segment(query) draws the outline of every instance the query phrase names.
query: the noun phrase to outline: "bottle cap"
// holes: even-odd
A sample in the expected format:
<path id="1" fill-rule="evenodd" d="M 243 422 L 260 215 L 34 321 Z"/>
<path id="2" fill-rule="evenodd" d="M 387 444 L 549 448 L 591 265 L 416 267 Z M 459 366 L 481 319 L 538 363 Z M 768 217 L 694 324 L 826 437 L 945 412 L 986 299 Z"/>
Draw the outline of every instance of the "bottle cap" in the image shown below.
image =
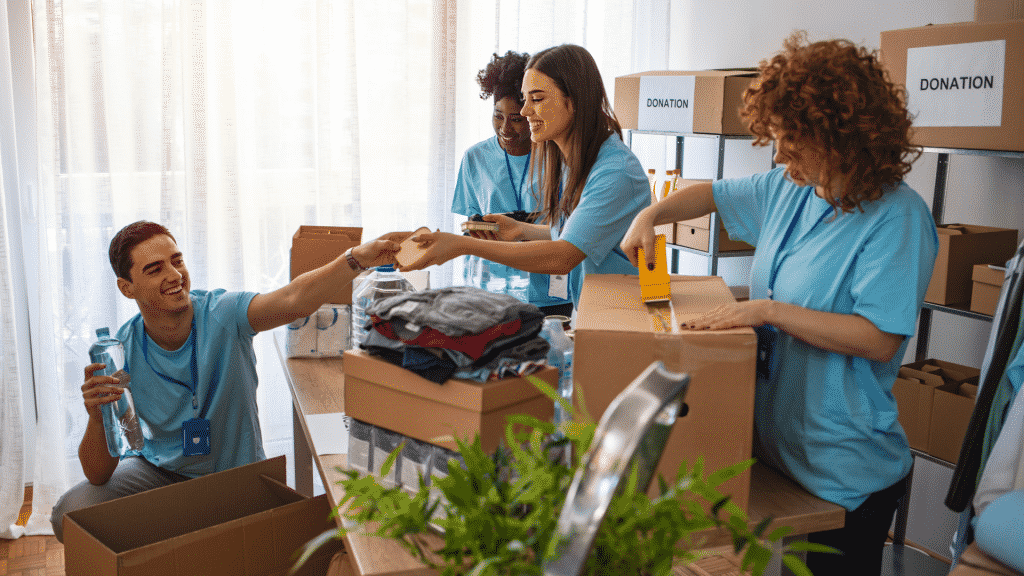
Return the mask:
<path id="1" fill-rule="evenodd" d="M 95 330 L 97 337 L 101 339 L 109 337 L 109 328 L 107 327 L 102 327 Z"/>
<path id="2" fill-rule="evenodd" d="M 388 264 L 386 265 L 382 265 L 375 268 L 376 271 L 383 272 L 394 272 L 395 270 L 393 265 L 392 264 Z"/>

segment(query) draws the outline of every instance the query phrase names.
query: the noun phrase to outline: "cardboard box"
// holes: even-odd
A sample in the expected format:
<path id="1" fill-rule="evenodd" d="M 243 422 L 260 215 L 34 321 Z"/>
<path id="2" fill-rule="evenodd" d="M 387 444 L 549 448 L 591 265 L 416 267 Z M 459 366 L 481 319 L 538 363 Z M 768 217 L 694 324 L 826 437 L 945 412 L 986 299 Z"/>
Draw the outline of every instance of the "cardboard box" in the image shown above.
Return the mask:
<path id="1" fill-rule="evenodd" d="M 592 274 L 585 277 L 576 319 L 574 362 L 574 384 L 582 390 L 585 404 L 591 414 L 597 420 L 620 392 L 654 361 L 662 360 L 668 369 L 688 373 L 691 378 L 685 401 L 689 411 L 678 419 L 667 442 L 657 472 L 670 482 L 675 480 L 680 463 L 684 461 L 691 467 L 700 456 L 705 460 L 705 471 L 717 470 L 749 458 L 752 451 L 755 371 L 757 339 L 751 327 L 716 331 L 685 331 L 661 332 L 640 299 L 640 288 L 637 276 Z M 719 305 L 735 301 L 723 279 L 716 277 L 671 276 L 671 287 L 675 326 Z M 746 509 L 749 499 L 749 472 L 727 482 L 723 488 L 741 508 Z"/>
<path id="2" fill-rule="evenodd" d="M 973 267 L 977 264 L 985 264 L 994 263 L 1002 265 L 1013 256 L 1017 242 L 1017 231 L 1011 229 L 959 224 L 945 224 L 938 227 L 939 246 L 932 276 L 924 301 L 942 305 L 967 305 L 970 301 Z"/>
<path id="3" fill-rule="evenodd" d="M 1024 151 L 1024 20 L 946 24 L 881 32 L 881 58 L 896 84 L 905 86 L 908 107 L 915 120 L 911 136 L 913 144 L 938 147 Z"/>
<path id="4" fill-rule="evenodd" d="M 211 574 L 246 576 L 285 576 L 293 563 L 293 553 L 318 534 L 335 526 L 329 519 L 330 505 L 325 496 L 309 499 L 290 489 L 286 484 L 285 457 L 275 458 L 107 502 L 66 514 L 64 522 L 65 573 L 69 576 L 206 576 Z M 301 571 L 304 576 L 318 576 L 326 572 L 332 557 L 342 547 L 339 540 L 323 547 Z"/>
<path id="5" fill-rule="evenodd" d="M 698 250 L 710 251 L 710 216 L 705 216 L 700 218 L 675 223 L 675 244 Z M 731 239 L 722 222 L 719 218 L 719 229 L 718 252 L 724 252 L 750 250 L 754 250 L 754 247 L 744 242 Z"/>
<path id="6" fill-rule="evenodd" d="M 1024 0 L 975 0 L 974 22 L 990 22 L 1020 19 L 1024 19 Z"/>
<path id="7" fill-rule="evenodd" d="M 425 379 L 408 370 L 372 356 L 361 350 L 345 351 L 343 362 L 345 374 L 345 408 L 348 416 L 419 440 L 454 450 L 458 448 L 455 442 L 437 441 L 442 437 L 453 436 L 468 440 L 479 434 L 484 451 L 493 452 L 504 437 L 507 415 L 526 414 L 542 420 L 552 420 L 554 403 L 525 378 L 511 378 L 483 383 L 474 381 L 452 379 L 440 384 Z M 546 368 L 533 374 L 556 387 L 558 378 L 558 369 Z"/>
<path id="8" fill-rule="evenodd" d="M 637 73 L 616 77 L 615 82 L 614 110 L 622 128 L 683 133 L 702 133 L 740 135 L 750 134 L 745 123 L 740 119 L 738 112 L 742 104 L 742 94 L 756 76 L 756 70 L 736 70 L 682 71 L 654 71 Z"/>
<path id="9" fill-rule="evenodd" d="M 898 419 L 906 434 L 911 448 L 927 453 L 933 403 L 935 389 L 943 385 L 944 381 L 938 374 L 923 372 L 902 366 L 892 388 L 892 393 L 896 400 L 898 408 Z"/>
<path id="10" fill-rule="evenodd" d="M 972 289 L 970 310 L 976 312 L 990 315 L 994 315 L 1005 278 L 1006 267 L 990 264 L 978 264 L 973 267 L 972 280 Z"/>
<path id="11" fill-rule="evenodd" d="M 927 454 L 951 462 L 957 461 L 974 407 L 975 400 L 970 391 L 973 385 L 975 392 L 980 376 L 980 369 L 934 359 L 930 359 L 905 365 L 906 367 L 923 372 L 939 375 L 943 380 L 943 384 L 935 388 L 929 427 Z"/>
<path id="12" fill-rule="evenodd" d="M 357 246 L 361 243 L 362 229 L 357 227 L 313 226 L 301 225 L 293 236 L 290 260 L 290 278 L 294 280 L 297 276 L 327 264 L 341 255 L 349 248 Z M 338 286 L 326 303 L 335 304 L 352 304 L 352 283 L 343 286 Z"/>

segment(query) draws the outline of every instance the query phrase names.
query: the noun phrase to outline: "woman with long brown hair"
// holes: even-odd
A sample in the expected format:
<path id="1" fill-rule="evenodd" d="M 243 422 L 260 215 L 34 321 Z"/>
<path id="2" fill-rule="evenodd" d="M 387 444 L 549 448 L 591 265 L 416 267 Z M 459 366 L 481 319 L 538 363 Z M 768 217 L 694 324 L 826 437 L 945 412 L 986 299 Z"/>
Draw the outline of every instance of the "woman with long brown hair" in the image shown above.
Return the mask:
<path id="1" fill-rule="evenodd" d="M 755 414 L 755 452 L 760 460 L 786 473 L 815 495 L 845 507 L 845 528 L 811 535 L 808 540 L 837 548 L 842 554 L 809 553 L 807 563 L 814 574 L 879 574 L 884 542 L 913 460 L 905 433 L 898 422 L 892 389 L 931 276 L 939 240 L 926 202 L 902 181 L 920 151 L 909 143 L 911 120 L 898 88 L 890 82 L 876 55 L 843 40 L 810 43 L 799 33 L 789 37 L 782 52 L 761 63 L 759 76 L 745 93 L 742 114 L 756 138 L 755 145 L 776 144 L 778 168 L 764 174 L 693 185 L 640 212 L 620 246 L 635 263 L 638 248 L 653 246 L 653 226 L 718 212 L 730 236 L 755 245 L 749 301 L 722 306 L 683 327 L 708 330 L 750 325 L 757 331 L 759 344 Z"/>
<path id="2" fill-rule="evenodd" d="M 465 255 L 473 255 L 530 272 L 552 275 L 549 293 L 577 302 L 584 275 L 591 273 L 637 273 L 637 269 L 617 247 L 634 216 L 651 202 L 647 179 L 637 158 L 622 142 L 621 129 L 610 106 L 597 65 L 587 50 L 577 45 L 559 45 L 534 54 L 527 64 L 522 87 L 525 103 L 520 113 L 529 121 L 532 143 L 530 182 L 539 182 L 540 224 L 522 222 L 497 214 L 485 215 L 485 220 L 499 223 L 500 230 L 488 239 L 436 232 L 417 236 L 428 248 L 421 259 L 402 270 L 419 269 Z"/>

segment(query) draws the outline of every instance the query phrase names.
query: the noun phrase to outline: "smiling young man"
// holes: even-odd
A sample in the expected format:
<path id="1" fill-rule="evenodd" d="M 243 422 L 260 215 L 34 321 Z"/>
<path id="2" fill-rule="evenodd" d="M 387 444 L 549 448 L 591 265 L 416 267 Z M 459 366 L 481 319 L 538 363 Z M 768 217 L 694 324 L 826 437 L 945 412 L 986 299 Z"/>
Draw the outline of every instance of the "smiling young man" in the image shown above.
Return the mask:
<path id="1" fill-rule="evenodd" d="M 107 450 L 101 405 L 118 400 L 123 392 L 118 377 L 94 375 L 104 364 L 87 365 L 82 397 L 90 419 L 79 447 L 79 458 L 87 480 L 72 488 L 55 505 L 51 519 L 56 537 L 61 540 L 64 513 L 113 499 L 264 459 L 256 398 L 257 378 L 252 338 L 257 334 L 311 314 L 326 301 L 335 286 L 349 283 L 363 269 L 392 262 L 404 233 L 393 233 L 353 248 L 324 267 L 303 274 L 282 288 L 268 293 L 192 290 L 189 273 L 173 235 L 161 224 L 142 221 L 125 226 L 110 242 L 109 257 L 120 293 L 136 302 L 141 312 L 118 329 L 117 338 L 123 343 L 133 399 L 142 425 L 145 447 L 118 458 Z"/>

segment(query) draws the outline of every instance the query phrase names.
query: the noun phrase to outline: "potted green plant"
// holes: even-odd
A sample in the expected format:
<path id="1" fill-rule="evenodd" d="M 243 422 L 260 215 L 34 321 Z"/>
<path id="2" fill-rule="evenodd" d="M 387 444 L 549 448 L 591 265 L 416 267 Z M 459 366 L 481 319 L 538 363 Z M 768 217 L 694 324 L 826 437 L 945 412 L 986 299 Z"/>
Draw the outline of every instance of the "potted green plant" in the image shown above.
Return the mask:
<path id="1" fill-rule="evenodd" d="M 433 491 L 422 476 L 415 492 L 382 484 L 377 477 L 342 469 L 344 496 L 334 514 L 342 516 L 346 527 L 326 532 L 310 542 L 296 564 L 296 570 L 322 543 L 354 530 L 398 541 L 411 555 L 444 576 L 542 575 L 542 562 L 554 554 L 558 543 L 556 524 L 577 467 L 593 440 L 596 424 L 584 408 L 578 411 L 545 382 L 531 377 L 532 383 L 573 416 L 559 427 L 529 416 L 510 416 L 505 432 L 506 447 L 492 454 L 485 453 L 478 440 L 470 443 L 455 439 L 462 462 L 450 460 L 447 477 L 432 479 Z M 637 485 L 636 469 L 616 493 L 604 517 L 583 573 L 589 575 L 607 574 L 670 575 L 674 565 L 708 555 L 701 550 L 700 534 L 718 528 L 730 533 L 735 553 L 742 553 L 742 568 L 761 575 L 772 558 L 773 545 L 792 530 L 784 526 L 765 534 L 770 518 L 751 528 L 745 513 L 718 490 L 719 485 L 748 469 L 754 463 L 751 459 L 705 475 L 700 459 L 691 466 L 682 463 L 674 485 L 658 476 L 659 496 L 653 497 Z M 798 576 L 811 575 L 801 558 L 791 552 L 803 550 L 829 551 L 828 547 L 795 541 L 781 551 L 783 563 Z M 386 476 L 401 450 L 401 446 L 390 454 L 381 469 Z M 424 538 L 429 533 L 440 534 L 443 544 L 431 546 L 440 539 Z"/>

